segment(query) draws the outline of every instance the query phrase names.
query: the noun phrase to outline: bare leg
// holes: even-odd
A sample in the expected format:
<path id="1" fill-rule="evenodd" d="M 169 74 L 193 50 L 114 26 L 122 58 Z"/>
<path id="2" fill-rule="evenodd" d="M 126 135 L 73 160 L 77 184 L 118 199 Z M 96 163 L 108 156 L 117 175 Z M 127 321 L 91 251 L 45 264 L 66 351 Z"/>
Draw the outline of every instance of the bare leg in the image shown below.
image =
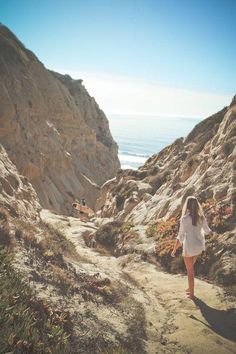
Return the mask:
<path id="1" fill-rule="evenodd" d="M 187 271 L 188 279 L 188 283 L 189 287 L 186 292 L 189 293 L 189 298 L 194 299 L 194 264 L 196 260 L 195 257 L 184 257 L 184 260 Z"/>
<path id="2" fill-rule="evenodd" d="M 194 265 L 197 259 L 197 256 L 190 257 L 193 259 L 193 271 L 194 269 Z M 188 294 L 190 294 L 190 288 L 189 287 L 184 291 Z M 190 258 L 189 256 L 188 258 Z"/>

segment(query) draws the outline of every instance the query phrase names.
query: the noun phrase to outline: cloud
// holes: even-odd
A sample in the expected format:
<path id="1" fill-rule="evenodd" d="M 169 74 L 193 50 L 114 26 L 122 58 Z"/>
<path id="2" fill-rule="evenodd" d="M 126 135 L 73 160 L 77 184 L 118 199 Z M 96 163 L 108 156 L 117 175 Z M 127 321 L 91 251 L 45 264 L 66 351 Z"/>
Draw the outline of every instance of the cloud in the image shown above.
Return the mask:
<path id="1" fill-rule="evenodd" d="M 94 96 L 99 105 L 107 115 L 112 114 L 156 115 L 165 116 L 197 117 L 204 118 L 218 111 L 230 103 L 232 97 L 225 95 L 215 94 L 204 92 L 198 92 L 189 90 L 170 87 L 153 82 L 146 81 L 136 78 L 112 75 L 103 73 L 89 73 L 77 71 L 60 69 L 52 69 L 63 74 L 68 74 L 76 79 L 82 78 L 85 86 L 91 95 Z"/>

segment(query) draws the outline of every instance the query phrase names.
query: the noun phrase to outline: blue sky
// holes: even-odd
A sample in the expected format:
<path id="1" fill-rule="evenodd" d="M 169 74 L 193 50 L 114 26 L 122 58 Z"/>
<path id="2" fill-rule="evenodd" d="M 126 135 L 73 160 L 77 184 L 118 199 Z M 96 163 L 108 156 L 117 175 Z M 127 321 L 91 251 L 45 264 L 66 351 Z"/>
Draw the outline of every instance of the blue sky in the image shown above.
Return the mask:
<path id="1" fill-rule="evenodd" d="M 225 102 L 235 94 L 236 73 L 235 69 L 236 57 L 236 23 L 235 19 L 236 9 L 236 0 L 191 0 L 121 0 L 117 1 L 91 0 L 83 1 L 77 0 L 0 0 L 0 21 L 11 29 L 27 47 L 34 51 L 41 61 L 49 68 L 71 73 L 85 79 L 85 84 L 89 89 L 109 111 L 119 112 L 118 106 L 124 104 L 120 112 L 127 111 L 127 101 L 118 100 L 113 107 L 108 104 L 113 98 L 102 96 L 100 91 L 103 84 L 109 77 L 112 95 L 120 95 L 115 86 L 116 80 L 123 83 L 128 82 L 140 87 L 139 95 L 149 95 L 154 84 L 159 89 L 152 92 L 154 101 L 155 94 L 159 94 L 161 88 L 170 89 L 173 95 L 189 92 L 198 96 L 188 102 L 189 110 L 181 112 L 182 98 L 177 106 L 165 111 L 166 114 L 200 115 L 193 107 L 199 102 L 199 97 L 205 97 L 204 102 L 210 97 L 207 104 L 200 102 L 200 112 L 202 104 L 202 113 L 207 114 Z M 154 104 L 150 112 L 164 114 L 164 108 Z M 143 84 L 150 91 L 141 92 Z M 147 101 L 143 106 L 143 111 L 147 112 Z M 134 85 L 129 86 L 131 98 Z M 137 109 L 142 111 L 140 101 Z M 139 103 L 134 101 L 133 106 Z"/>

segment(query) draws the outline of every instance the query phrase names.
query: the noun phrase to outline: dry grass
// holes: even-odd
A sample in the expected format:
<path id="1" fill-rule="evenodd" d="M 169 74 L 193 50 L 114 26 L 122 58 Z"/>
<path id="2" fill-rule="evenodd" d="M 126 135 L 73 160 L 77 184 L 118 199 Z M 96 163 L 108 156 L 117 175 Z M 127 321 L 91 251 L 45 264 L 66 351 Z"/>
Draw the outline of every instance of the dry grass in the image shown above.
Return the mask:
<path id="1" fill-rule="evenodd" d="M 79 255 L 76 250 L 75 245 L 71 241 L 67 239 L 63 232 L 58 229 L 56 229 L 49 225 L 41 222 L 38 227 L 34 225 L 21 220 L 16 220 L 16 230 L 15 234 L 18 239 L 23 241 L 26 247 L 33 248 L 40 257 L 44 257 L 47 261 L 49 260 L 54 261 L 58 260 L 62 260 L 63 256 L 79 261 L 80 259 Z"/>
<path id="2" fill-rule="evenodd" d="M 58 286 L 64 290 L 64 292 L 68 294 L 68 291 L 70 290 L 74 290 L 79 287 L 77 286 L 76 285 L 76 280 L 74 277 L 68 270 L 58 266 L 59 265 L 53 264 L 49 264 L 50 269 L 52 276 L 53 283 L 57 286 Z"/>
<path id="3" fill-rule="evenodd" d="M 0 208 L 0 245 L 4 246 L 5 247 L 13 248 L 15 245 L 16 240 L 15 239 L 14 233 L 10 230 L 9 219 L 9 215 L 7 211 L 3 208 Z"/>
<path id="4" fill-rule="evenodd" d="M 37 299 L 32 289 L 21 280 L 21 274 L 14 269 L 11 264 L 14 255 L 5 249 L 0 248 L 0 273 L 1 277 L 0 288 L 0 297 L 1 301 L 0 312 L 0 353 L 10 352 L 26 354 L 31 353 L 49 354 L 56 353 L 76 353 L 72 346 L 73 338 L 73 325 L 68 313 L 51 306 L 47 301 Z"/>

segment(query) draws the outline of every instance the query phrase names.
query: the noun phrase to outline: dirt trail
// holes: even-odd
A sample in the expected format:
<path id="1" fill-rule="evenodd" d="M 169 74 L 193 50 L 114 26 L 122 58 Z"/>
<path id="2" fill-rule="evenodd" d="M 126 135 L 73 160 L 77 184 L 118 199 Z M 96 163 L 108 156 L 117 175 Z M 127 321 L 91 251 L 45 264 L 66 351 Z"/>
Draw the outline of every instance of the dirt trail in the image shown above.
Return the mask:
<path id="1" fill-rule="evenodd" d="M 123 282 L 129 291 L 129 295 L 142 305 L 146 336 L 144 353 L 151 354 L 158 353 L 176 353 L 213 354 L 218 353 L 223 354 L 236 353 L 236 316 L 235 303 L 226 298 L 221 288 L 200 280 L 196 279 L 196 299 L 195 303 L 187 298 L 185 294 L 187 279 L 181 275 L 172 275 L 159 270 L 155 265 L 142 261 L 134 255 L 128 255 L 117 258 L 109 255 L 103 255 L 85 245 L 82 234 L 97 229 L 91 221 L 86 223 L 71 217 L 64 217 L 53 214 L 44 209 L 41 213 L 42 219 L 64 231 L 67 237 L 75 243 L 78 252 L 87 262 L 82 266 L 92 273 L 98 272 L 102 275 L 114 280 Z"/>

